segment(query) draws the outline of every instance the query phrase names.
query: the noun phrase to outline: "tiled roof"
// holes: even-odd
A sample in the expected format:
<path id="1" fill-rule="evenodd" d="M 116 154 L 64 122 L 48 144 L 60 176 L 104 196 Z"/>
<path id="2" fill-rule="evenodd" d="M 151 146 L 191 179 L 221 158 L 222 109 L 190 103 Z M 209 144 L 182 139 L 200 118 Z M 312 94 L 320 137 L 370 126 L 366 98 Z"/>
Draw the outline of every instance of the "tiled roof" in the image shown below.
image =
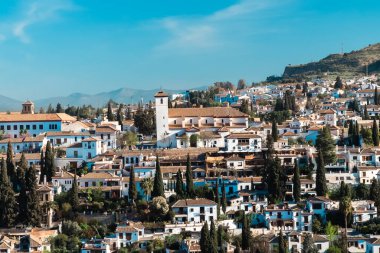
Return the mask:
<path id="1" fill-rule="evenodd" d="M 262 138 L 258 135 L 251 133 L 233 133 L 231 134 L 225 138 L 228 139 L 238 139 L 255 138 L 260 138 L 260 139 Z"/>
<path id="2" fill-rule="evenodd" d="M 0 122 L 36 122 L 55 121 L 68 121 L 72 122 L 77 120 L 76 119 L 64 113 L 55 113 L 51 114 L 0 114 Z"/>
<path id="3" fill-rule="evenodd" d="M 87 136 L 91 135 L 87 132 L 80 132 L 64 131 L 59 131 L 57 132 L 48 132 L 47 131 L 46 136 L 50 137 L 53 136 Z"/>
<path id="4" fill-rule="evenodd" d="M 91 173 L 91 172 L 87 174 L 82 176 L 80 179 L 104 179 L 117 178 L 119 178 L 109 173 Z"/>
<path id="5" fill-rule="evenodd" d="M 240 111 L 230 107 L 209 107 L 207 108 L 169 108 L 169 117 L 206 117 L 223 118 L 238 117 L 242 117 L 247 118 L 248 116 L 247 114 L 240 112 Z"/>
<path id="6" fill-rule="evenodd" d="M 179 200 L 175 203 L 174 203 L 172 207 L 180 207 L 197 206 L 204 206 L 217 205 L 216 202 L 203 198 L 200 198 L 196 199 L 185 199 Z"/>
<path id="7" fill-rule="evenodd" d="M 168 97 L 168 93 L 167 95 L 164 91 L 160 90 L 162 91 L 158 91 L 154 96 L 155 97 Z"/>

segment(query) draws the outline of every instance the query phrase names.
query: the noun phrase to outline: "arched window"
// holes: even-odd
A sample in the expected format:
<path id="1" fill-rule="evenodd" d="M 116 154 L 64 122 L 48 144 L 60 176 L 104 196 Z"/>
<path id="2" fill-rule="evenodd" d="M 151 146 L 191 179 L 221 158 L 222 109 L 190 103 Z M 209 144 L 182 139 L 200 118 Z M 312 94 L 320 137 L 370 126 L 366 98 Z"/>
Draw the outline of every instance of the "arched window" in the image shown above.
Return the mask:
<path id="1" fill-rule="evenodd" d="M 161 98 L 160 101 L 161 104 L 163 104 L 163 98 Z"/>

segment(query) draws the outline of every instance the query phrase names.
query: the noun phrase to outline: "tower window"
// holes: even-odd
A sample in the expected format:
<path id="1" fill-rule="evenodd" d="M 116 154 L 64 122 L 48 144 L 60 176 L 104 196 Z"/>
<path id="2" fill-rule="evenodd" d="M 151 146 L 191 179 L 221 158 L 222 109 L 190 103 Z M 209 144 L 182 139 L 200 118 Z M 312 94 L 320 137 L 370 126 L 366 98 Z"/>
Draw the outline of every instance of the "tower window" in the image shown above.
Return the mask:
<path id="1" fill-rule="evenodd" d="M 163 98 L 160 99 L 161 104 L 163 104 Z"/>

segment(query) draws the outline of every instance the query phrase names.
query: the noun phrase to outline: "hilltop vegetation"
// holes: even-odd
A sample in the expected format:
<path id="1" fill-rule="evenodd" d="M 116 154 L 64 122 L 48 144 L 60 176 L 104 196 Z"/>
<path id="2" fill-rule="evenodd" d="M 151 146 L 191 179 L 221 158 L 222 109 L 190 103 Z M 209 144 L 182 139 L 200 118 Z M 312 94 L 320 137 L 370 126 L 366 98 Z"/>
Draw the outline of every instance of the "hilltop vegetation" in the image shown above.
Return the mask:
<path id="1" fill-rule="evenodd" d="M 365 74 L 368 66 L 368 70 L 369 74 L 376 73 L 380 73 L 380 43 L 371 45 L 359 50 L 348 53 L 340 54 L 332 54 L 316 62 L 286 67 L 283 74 L 283 78 L 303 78 L 326 75 L 337 75 L 345 77 L 352 77 L 352 76 Z"/>

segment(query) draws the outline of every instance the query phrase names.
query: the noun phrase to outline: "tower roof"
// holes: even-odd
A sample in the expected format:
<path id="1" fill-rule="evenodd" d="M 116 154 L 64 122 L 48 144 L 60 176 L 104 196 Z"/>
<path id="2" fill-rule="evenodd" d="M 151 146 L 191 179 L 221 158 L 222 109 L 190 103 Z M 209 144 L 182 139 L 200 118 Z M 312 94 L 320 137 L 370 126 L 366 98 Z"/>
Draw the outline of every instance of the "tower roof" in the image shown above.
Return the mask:
<path id="1" fill-rule="evenodd" d="M 28 100 L 24 102 L 23 105 L 33 105 L 34 103 L 32 101 Z"/>
<path id="2" fill-rule="evenodd" d="M 157 92 L 154 97 L 168 97 L 168 93 L 167 95 L 164 91 L 161 90 Z"/>

